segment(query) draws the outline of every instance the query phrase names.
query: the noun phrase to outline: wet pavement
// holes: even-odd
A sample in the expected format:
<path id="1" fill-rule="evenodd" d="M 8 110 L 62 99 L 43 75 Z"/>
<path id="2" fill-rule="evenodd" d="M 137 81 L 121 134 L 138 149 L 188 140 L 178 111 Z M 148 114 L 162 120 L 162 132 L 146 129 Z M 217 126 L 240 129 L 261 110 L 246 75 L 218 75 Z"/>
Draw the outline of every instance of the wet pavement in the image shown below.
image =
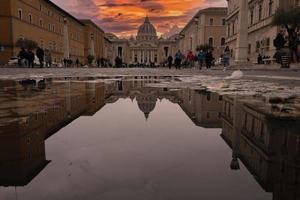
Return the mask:
<path id="1" fill-rule="evenodd" d="M 37 199 L 46 200 L 91 199 L 116 200 L 120 199 L 179 200 L 209 199 L 264 200 L 300 200 L 300 100 L 295 87 L 260 81 L 249 81 L 232 77 L 222 78 L 205 75 L 177 76 L 97 76 L 91 77 L 31 77 L 31 79 L 0 79 L 0 199 L 8 200 L 15 199 L 26 200 Z"/>

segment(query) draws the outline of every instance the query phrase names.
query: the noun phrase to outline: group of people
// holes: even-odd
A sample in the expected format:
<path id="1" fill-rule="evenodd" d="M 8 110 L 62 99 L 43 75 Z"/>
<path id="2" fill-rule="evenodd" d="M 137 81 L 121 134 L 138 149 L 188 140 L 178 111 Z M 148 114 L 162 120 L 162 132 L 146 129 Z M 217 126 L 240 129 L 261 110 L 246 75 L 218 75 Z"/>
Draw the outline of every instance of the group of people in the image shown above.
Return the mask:
<path id="1" fill-rule="evenodd" d="M 191 51 L 188 52 L 186 56 L 185 56 L 179 49 L 175 55 L 175 59 L 170 55 L 167 59 L 169 69 L 171 69 L 174 63 L 176 69 L 181 69 L 182 67 L 183 66 L 187 68 L 194 68 L 197 63 L 200 70 L 205 66 L 208 70 L 209 68 L 210 70 L 214 63 L 215 57 L 214 59 L 212 50 L 204 50 L 200 49 L 195 54 Z M 227 46 L 224 51 L 224 52 L 221 56 L 223 65 L 225 70 L 230 64 L 230 50 L 228 46 Z"/>
<path id="2" fill-rule="evenodd" d="M 51 53 L 49 50 L 45 50 L 45 52 L 42 48 L 38 47 L 35 54 L 31 49 L 29 49 L 21 48 L 21 49 L 18 55 L 18 64 L 21 68 L 23 65 L 31 68 L 33 68 L 35 64 L 39 64 L 41 69 L 42 67 L 43 69 L 44 65 L 47 67 L 51 67 L 52 63 L 52 58 Z M 38 62 L 35 63 L 36 59 L 37 56 Z"/>

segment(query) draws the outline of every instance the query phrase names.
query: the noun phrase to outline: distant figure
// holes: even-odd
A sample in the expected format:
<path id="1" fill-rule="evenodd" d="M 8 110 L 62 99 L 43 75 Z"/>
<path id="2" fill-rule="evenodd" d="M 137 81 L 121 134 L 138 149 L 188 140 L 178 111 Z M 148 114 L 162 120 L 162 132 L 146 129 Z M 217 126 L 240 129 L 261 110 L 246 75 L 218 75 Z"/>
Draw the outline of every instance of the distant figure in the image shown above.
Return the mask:
<path id="1" fill-rule="evenodd" d="M 209 49 L 208 52 L 207 51 L 205 59 L 206 63 L 206 67 L 207 69 L 211 69 L 212 63 L 212 62 L 214 59 L 211 51 Z"/>
<path id="2" fill-rule="evenodd" d="M 49 67 L 49 69 L 52 65 L 52 56 L 50 51 L 49 50 L 45 50 L 45 59 L 46 67 Z"/>
<path id="3" fill-rule="evenodd" d="M 63 60 L 64 66 L 66 69 L 68 66 L 68 61 L 65 57 Z"/>
<path id="4" fill-rule="evenodd" d="M 40 65 L 40 68 L 43 68 L 44 66 L 44 58 L 45 54 L 44 56 L 44 50 L 42 48 L 38 47 L 36 51 L 36 56 L 38 57 Z"/>
<path id="5" fill-rule="evenodd" d="M 187 63 L 188 67 L 192 68 L 194 66 L 194 62 L 195 58 L 193 52 L 191 51 L 189 51 L 187 55 Z"/>
<path id="6" fill-rule="evenodd" d="M 258 54 L 257 61 L 257 62 L 259 65 L 263 64 L 263 58 L 261 54 Z"/>
<path id="7" fill-rule="evenodd" d="M 224 49 L 223 60 L 224 69 L 225 71 L 230 64 L 230 51 L 229 46 L 226 46 L 225 51 Z"/>
<path id="8" fill-rule="evenodd" d="M 197 58 L 200 70 L 202 69 L 205 59 L 205 52 L 202 50 L 201 49 L 198 53 Z"/>
<path id="9" fill-rule="evenodd" d="M 18 55 L 18 64 L 21 68 L 24 62 L 25 64 L 26 67 L 26 63 L 25 63 L 27 59 L 27 53 L 25 49 L 23 48 L 21 48 L 21 50 Z"/>
<path id="10" fill-rule="evenodd" d="M 175 55 L 175 65 L 176 69 L 181 69 L 181 64 L 183 57 L 183 56 L 180 50 L 179 49 Z"/>
<path id="11" fill-rule="evenodd" d="M 31 51 L 33 50 L 29 50 L 28 53 L 28 59 L 27 57 L 28 65 L 29 69 L 30 67 L 34 68 L 34 64 L 35 56 L 33 52 Z"/>
<path id="12" fill-rule="evenodd" d="M 171 55 L 168 57 L 168 66 L 170 70 L 172 68 L 173 58 Z"/>
<path id="13" fill-rule="evenodd" d="M 101 63 L 100 58 L 101 57 L 97 57 L 96 63 L 98 68 L 99 68 Z"/>
<path id="14" fill-rule="evenodd" d="M 80 63 L 78 57 L 76 60 L 76 67 L 78 68 Z"/>
<path id="15" fill-rule="evenodd" d="M 115 59 L 115 64 L 116 68 L 121 68 L 122 66 L 122 60 L 118 55 Z"/>

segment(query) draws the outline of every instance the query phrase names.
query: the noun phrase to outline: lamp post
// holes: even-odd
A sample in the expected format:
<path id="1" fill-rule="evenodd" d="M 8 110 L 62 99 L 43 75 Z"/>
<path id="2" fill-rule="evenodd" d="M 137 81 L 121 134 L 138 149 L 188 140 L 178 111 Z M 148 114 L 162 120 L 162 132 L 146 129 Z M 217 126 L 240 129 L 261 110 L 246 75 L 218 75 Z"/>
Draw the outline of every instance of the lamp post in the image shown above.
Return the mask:
<path id="1" fill-rule="evenodd" d="M 195 44 L 196 48 L 199 46 L 199 24 L 200 20 L 198 16 L 194 18 L 194 20 L 196 24 L 196 39 L 195 37 L 196 41 L 196 46 Z"/>

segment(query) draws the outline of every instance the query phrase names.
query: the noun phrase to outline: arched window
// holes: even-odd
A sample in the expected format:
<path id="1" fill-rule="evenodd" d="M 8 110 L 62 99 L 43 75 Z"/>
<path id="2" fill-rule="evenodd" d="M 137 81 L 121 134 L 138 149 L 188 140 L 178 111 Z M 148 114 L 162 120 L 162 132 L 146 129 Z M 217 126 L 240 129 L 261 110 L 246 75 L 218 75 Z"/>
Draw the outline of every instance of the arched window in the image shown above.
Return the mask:
<path id="1" fill-rule="evenodd" d="M 209 39 L 209 42 L 208 42 L 210 46 L 213 46 L 214 44 L 213 38 L 211 36 Z"/>
<path id="2" fill-rule="evenodd" d="M 221 38 L 221 46 L 225 46 L 225 38 Z"/>
<path id="3" fill-rule="evenodd" d="M 32 14 L 30 14 L 28 15 L 29 19 L 29 22 L 32 23 Z"/>
<path id="4" fill-rule="evenodd" d="M 21 21 L 23 16 L 22 13 L 23 15 L 22 10 L 23 9 L 19 9 L 18 12 L 18 16 Z"/>
<path id="5" fill-rule="evenodd" d="M 39 23 L 40 27 L 43 27 L 43 20 L 41 19 L 40 18 Z"/>

